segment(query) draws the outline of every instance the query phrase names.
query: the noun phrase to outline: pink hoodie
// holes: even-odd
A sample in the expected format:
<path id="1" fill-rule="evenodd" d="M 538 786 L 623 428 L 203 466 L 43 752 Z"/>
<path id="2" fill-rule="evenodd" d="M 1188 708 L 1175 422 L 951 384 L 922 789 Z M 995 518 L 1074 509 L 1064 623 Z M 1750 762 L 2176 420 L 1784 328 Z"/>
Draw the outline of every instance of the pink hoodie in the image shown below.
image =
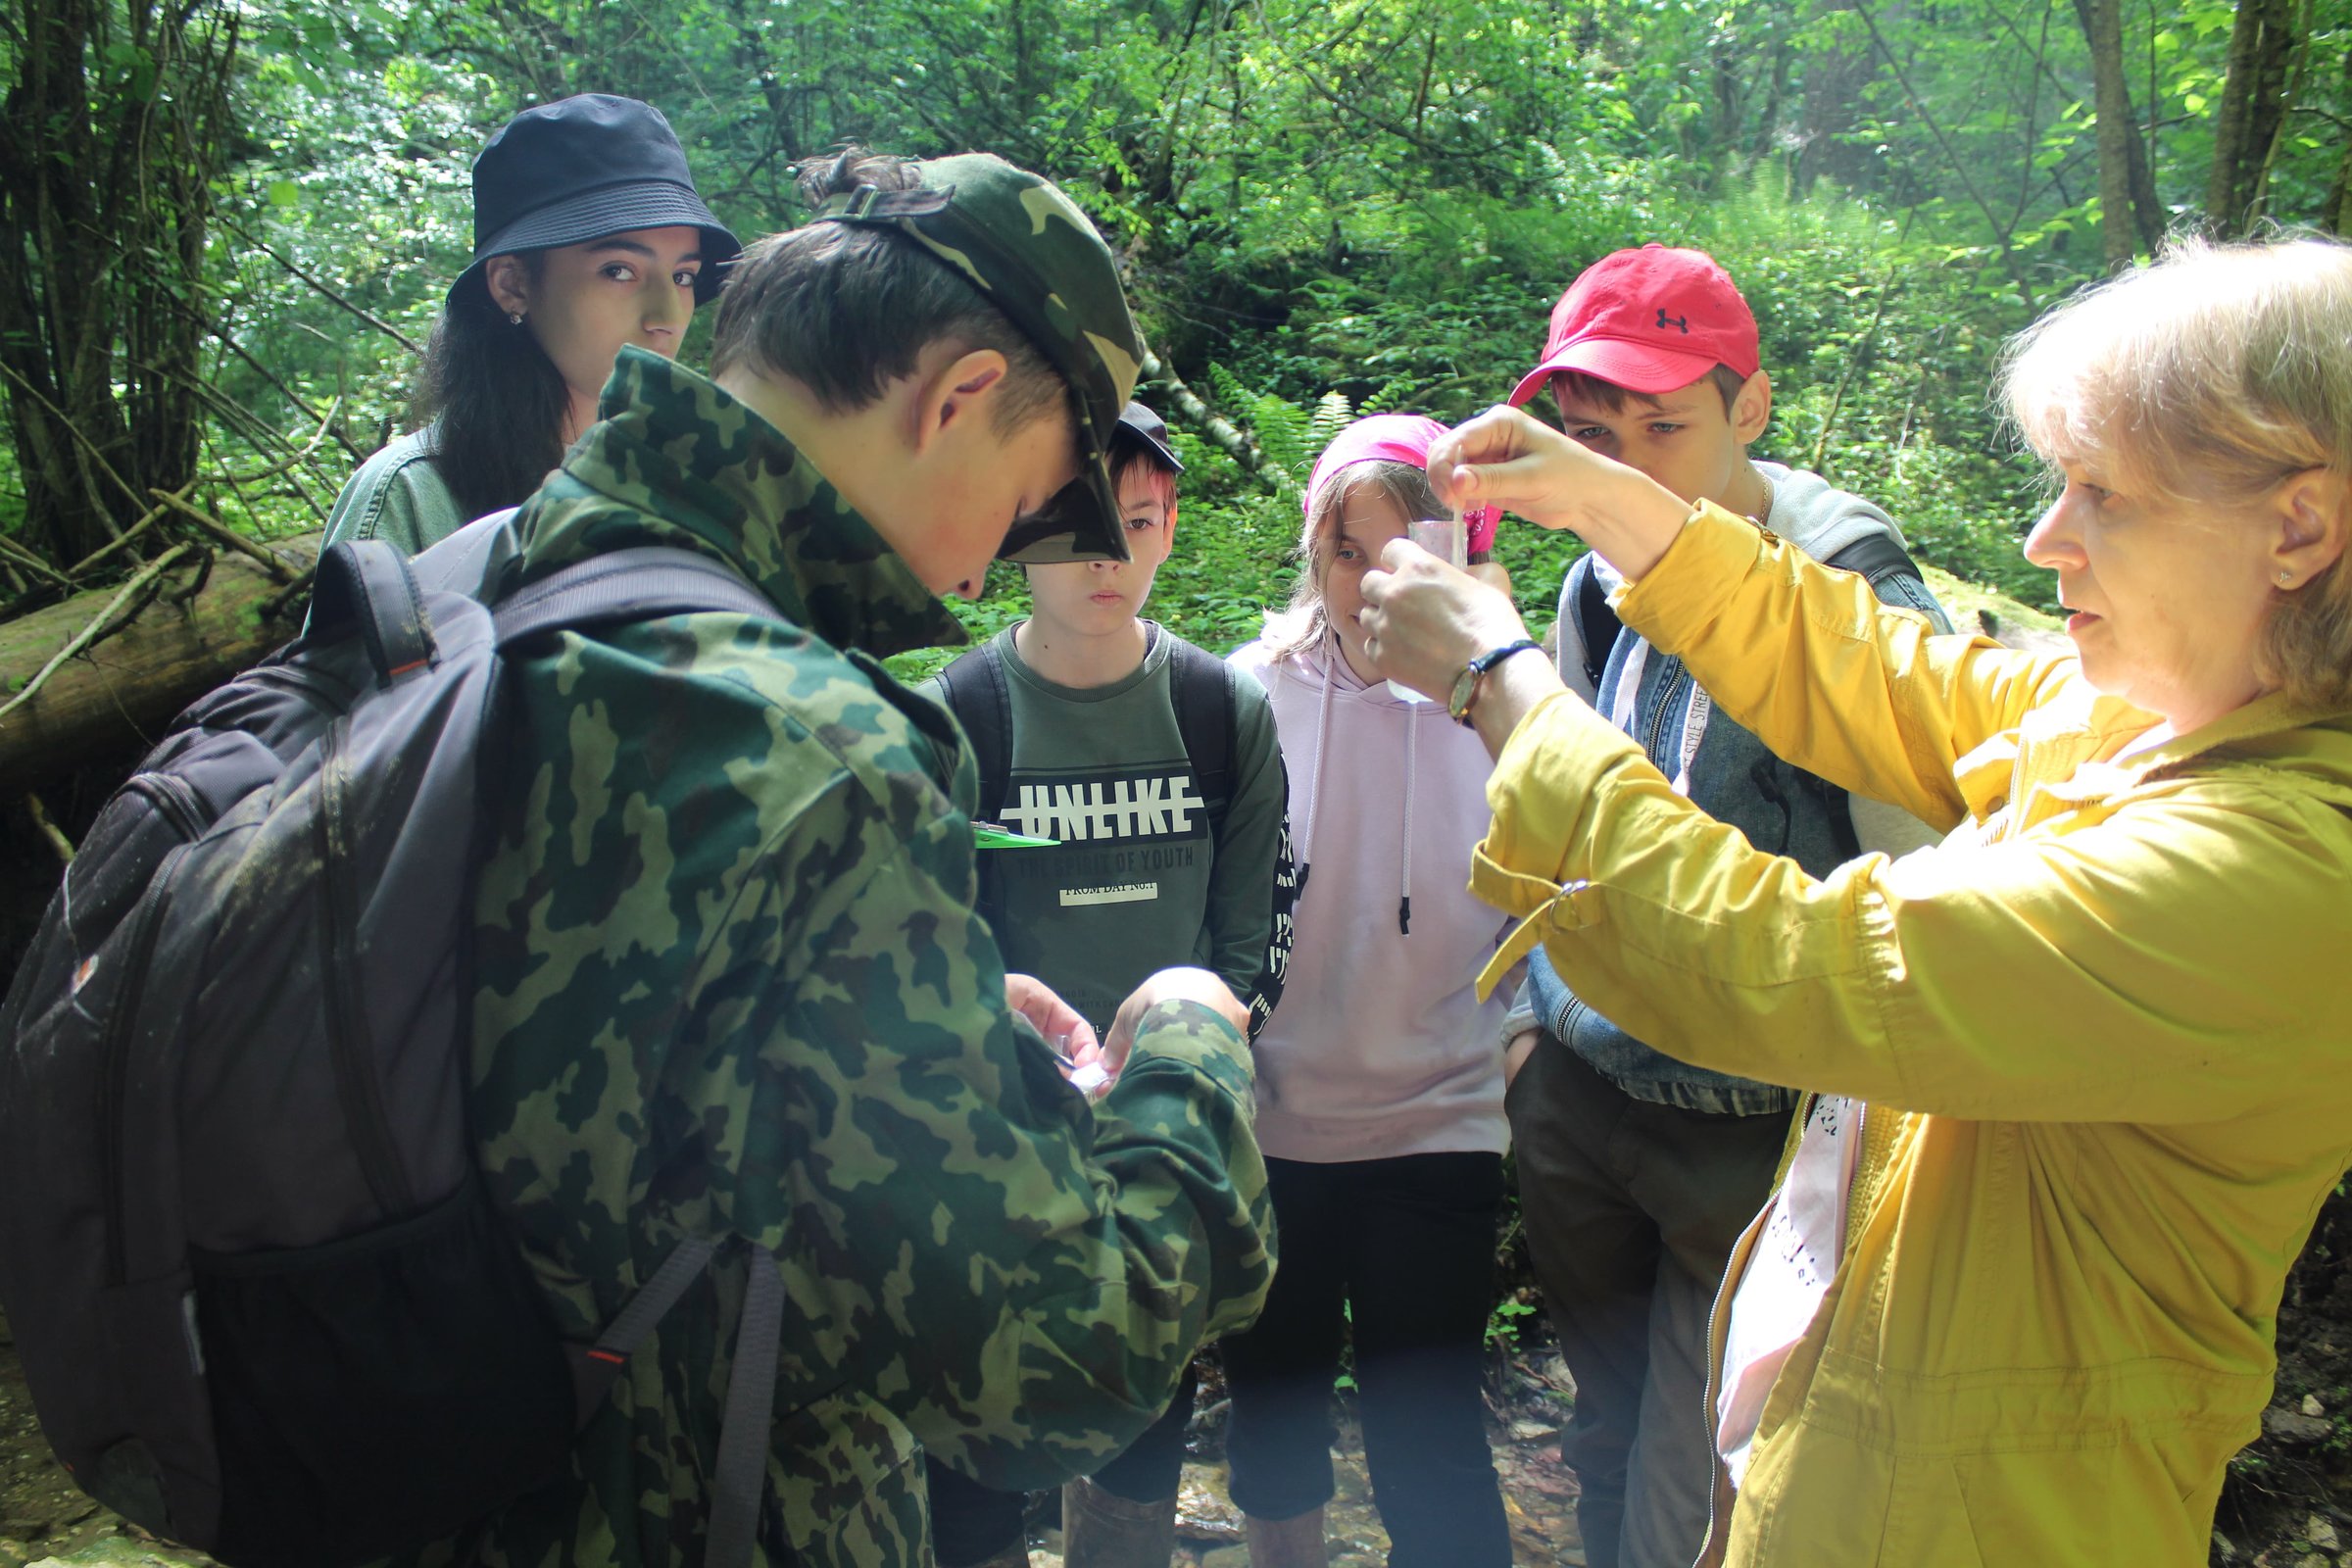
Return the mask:
<path id="1" fill-rule="evenodd" d="M 1444 1152 L 1501 1152 L 1506 1146 L 1498 1033 L 1511 986 L 1479 1004 L 1472 985 L 1509 922 L 1467 891 L 1471 852 L 1490 822 L 1484 790 L 1492 764 L 1478 736 L 1450 720 L 1442 705 L 1405 703 L 1356 678 L 1328 632 L 1320 647 L 1276 662 L 1256 641 L 1230 656 L 1269 692 L 1289 776 L 1289 807 L 1302 881 L 1282 1002 L 1256 1042 L 1258 1140 L 1270 1157 L 1327 1163 Z"/>

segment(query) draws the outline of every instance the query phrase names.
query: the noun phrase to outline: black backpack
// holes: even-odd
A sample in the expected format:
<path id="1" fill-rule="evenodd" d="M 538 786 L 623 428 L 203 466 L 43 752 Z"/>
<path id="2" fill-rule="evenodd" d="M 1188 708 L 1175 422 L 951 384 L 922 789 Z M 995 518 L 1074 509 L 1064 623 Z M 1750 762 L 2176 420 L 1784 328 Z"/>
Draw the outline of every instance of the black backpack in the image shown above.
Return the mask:
<path id="1" fill-rule="evenodd" d="M 191 706 L 100 813 L 0 1008 L 0 1293 L 44 1433 L 84 1491 L 151 1532 L 196 1545 L 236 1568 L 334 1568 L 427 1544 L 553 1477 L 622 1362 L 712 1256 L 710 1241 L 684 1241 L 594 1346 L 561 1343 L 538 1285 L 479 1181 L 465 1118 L 473 873 L 486 848 L 503 649 L 557 630 L 704 610 L 775 617 L 769 603 L 724 565 L 683 550 L 619 551 L 562 571 L 490 608 L 461 593 L 427 592 L 388 544 L 338 544 L 320 562 L 312 632 Z M 710 1516 L 708 1562 L 748 1562 L 763 1480 L 782 1285 L 756 1249 Z"/>
<path id="2" fill-rule="evenodd" d="M 1238 721 L 1233 669 L 1224 661 L 1178 637 L 1170 645 L 1169 673 L 1171 704 L 1183 747 L 1204 806 L 1212 842 L 1220 838 L 1232 798 Z M 1010 785 L 1011 706 L 1001 655 L 992 639 L 950 662 L 938 675 L 950 708 L 971 743 L 978 779 L 977 816 L 982 821 L 999 822 Z M 1274 921 L 1267 958 L 1250 997 L 1250 1036 L 1254 1039 L 1279 1002 L 1291 948 L 1291 923 L 1298 888 L 1287 818 L 1280 834 L 1273 886 Z M 992 857 L 980 859 L 980 908 L 993 922 L 1002 906 Z"/>

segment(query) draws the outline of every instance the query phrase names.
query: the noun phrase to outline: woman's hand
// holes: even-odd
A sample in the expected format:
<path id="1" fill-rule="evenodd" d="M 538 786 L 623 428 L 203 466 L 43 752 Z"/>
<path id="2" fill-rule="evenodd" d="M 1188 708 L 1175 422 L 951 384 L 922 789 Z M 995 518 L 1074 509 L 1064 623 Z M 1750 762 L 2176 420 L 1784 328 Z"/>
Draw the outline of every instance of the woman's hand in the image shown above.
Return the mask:
<path id="1" fill-rule="evenodd" d="M 1397 538 L 1384 548 L 1381 568 L 1365 573 L 1359 589 L 1365 605 L 1359 621 L 1367 635 L 1366 650 L 1384 677 L 1403 684 L 1442 704 L 1447 701 L 1459 671 L 1477 655 L 1526 636 L 1526 627 L 1508 598 L 1467 572 L 1452 567 L 1408 541 Z"/>
<path id="2" fill-rule="evenodd" d="M 1383 552 L 1384 569 L 1367 572 L 1358 586 L 1364 605 L 1358 620 L 1366 635 L 1365 650 L 1380 672 L 1443 704 L 1449 702 L 1454 683 L 1474 657 L 1526 638 L 1526 628 L 1507 597 L 1402 539 L 1392 541 Z M 1508 658 L 1487 671 L 1472 697 L 1468 717 L 1492 755 L 1497 756 L 1526 712 L 1563 687 L 1551 658 L 1536 649 Z"/>
<path id="3" fill-rule="evenodd" d="M 1690 509 L 1688 504 L 1642 473 L 1593 452 L 1515 408 L 1496 406 L 1456 427 L 1432 445 L 1426 465 L 1435 492 L 1447 506 L 1460 509 L 1495 504 L 1546 528 L 1575 530 L 1629 580 L 1644 574 L 1670 546 Z"/>

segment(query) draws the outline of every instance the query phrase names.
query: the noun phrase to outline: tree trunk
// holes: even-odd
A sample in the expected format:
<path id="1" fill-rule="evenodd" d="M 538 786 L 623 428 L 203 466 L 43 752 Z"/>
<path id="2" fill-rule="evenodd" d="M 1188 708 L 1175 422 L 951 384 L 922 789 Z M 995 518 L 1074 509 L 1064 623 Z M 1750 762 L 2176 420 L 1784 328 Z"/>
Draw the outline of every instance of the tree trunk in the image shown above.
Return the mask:
<path id="1" fill-rule="evenodd" d="M 1168 402 L 1184 423 L 1223 451 L 1273 494 L 1282 495 L 1294 488 L 1294 481 L 1241 429 L 1217 415 L 1156 355 L 1148 350 L 1141 363 L 1141 382 L 1166 388 Z"/>
<path id="2" fill-rule="evenodd" d="M 289 590 L 248 557 L 225 552 L 215 559 L 196 592 L 177 602 L 198 577 L 199 567 L 167 572 L 167 586 L 128 625 L 59 666 L 23 705 L 0 719 L 0 798 L 69 770 L 86 757 L 155 735 L 186 704 L 250 664 L 297 632 L 309 596 L 299 590 L 274 618 L 268 612 Z M 105 610 L 117 591 L 111 588 L 88 592 L 0 626 L 0 703 L 6 703 Z M 311 533 L 268 547 L 291 568 L 308 572 L 323 535 Z"/>
<path id="3" fill-rule="evenodd" d="M 2098 182 L 2102 213 L 2102 244 L 2109 269 L 2128 261 L 2138 251 L 2153 251 L 2164 233 L 2164 217 L 2155 192 L 2148 158 L 2131 99 L 2122 48 L 2121 0 L 2073 0 L 2088 47 L 2093 69 Z"/>
<path id="4" fill-rule="evenodd" d="M 2338 235 L 2352 235 L 2352 137 L 2347 137 L 2330 189 L 2323 205 L 2320 221 L 2330 231 Z M 2344 60 L 2344 85 L 2347 92 L 2352 92 L 2352 48 L 2347 48 Z"/>
<path id="5" fill-rule="evenodd" d="M 239 13 L 223 0 L 44 0 L 19 9 L 24 33 L 14 80 L 0 109 L 0 392 L 26 497 L 19 542 L 53 561 L 77 561 L 103 546 L 147 506 L 153 489 L 179 491 L 196 472 L 203 266 L 217 177 L 229 149 L 228 101 Z"/>
<path id="6" fill-rule="evenodd" d="M 2285 122 L 2287 78 L 2299 42 L 2293 0 L 2240 0 L 2233 24 L 2221 105 L 2215 122 L 2215 144 L 2206 204 L 2207 219 L 2217 231 L 2228 234 L 2243 233 L 2258 213 L 2273 145 Z"/>
<path id="7" fill-rule="evenodd" d="M 2101 199 L 2104 257 L 2110 269 L 2131 260 L 2137 248 L 2131 214 L 2128 141 L 2134 133 L 2124 76 L 2119 0 L 2090 0 L 2092 29 L 2089 41 L 2093 69 L 2096 120 L 2098 181 Z"/>

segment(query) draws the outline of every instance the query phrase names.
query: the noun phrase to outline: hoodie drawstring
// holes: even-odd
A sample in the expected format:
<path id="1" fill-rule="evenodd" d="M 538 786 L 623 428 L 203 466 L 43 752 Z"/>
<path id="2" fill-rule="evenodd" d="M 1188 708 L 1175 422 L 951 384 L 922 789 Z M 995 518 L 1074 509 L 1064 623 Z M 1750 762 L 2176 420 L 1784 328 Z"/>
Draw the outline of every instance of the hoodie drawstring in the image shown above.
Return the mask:
<path id="1" fill-rule="evenodd" d="M 1327 628 L 1313 746 L 1309 756 L 1305 786 L 1308 791 L 1303 835 L 1300 839 L 1295 897 L 1302 898 L 1310 876 L 1323 796 L 1321 773 L 1334 701 L 1333 661 L 1340 657 L 1336 632 Z M 1430 704 L 1409 705 L 1406 711 L 1406 747 L 1399 873 L 1398 926 L 1400 934 L 1409 935 L 1413 817 L 1417 780 L 1417 737 L 1423 710 L 1444 711 Z"/>
<path id="2" fill-rule="evenodd" d="M 1324 792 L 1321 786 L 1321 766 L 1328 734 L 1334 697 L 1331 661 L 1339 657 L 1336 631 L 1326 626 L 1317 719 L 1306 783 L 1309 790 L 1303 837 L 1300 841 L 1294 901 L 1302 898 L 1310 875 L 1314 851 L 1317 841 L 1317 824 Z"/>
<path id="3" fill-rule="evenodd" d="M 1416 742 L 1421 714 L 1430 705 L 1411 705 L 1407 711 L 1405 786 L 1403 799 L 1398 919 L 1400 934 L 1409 935 L 1413 815 L 1416 776 L 1417 748 Z"/>

